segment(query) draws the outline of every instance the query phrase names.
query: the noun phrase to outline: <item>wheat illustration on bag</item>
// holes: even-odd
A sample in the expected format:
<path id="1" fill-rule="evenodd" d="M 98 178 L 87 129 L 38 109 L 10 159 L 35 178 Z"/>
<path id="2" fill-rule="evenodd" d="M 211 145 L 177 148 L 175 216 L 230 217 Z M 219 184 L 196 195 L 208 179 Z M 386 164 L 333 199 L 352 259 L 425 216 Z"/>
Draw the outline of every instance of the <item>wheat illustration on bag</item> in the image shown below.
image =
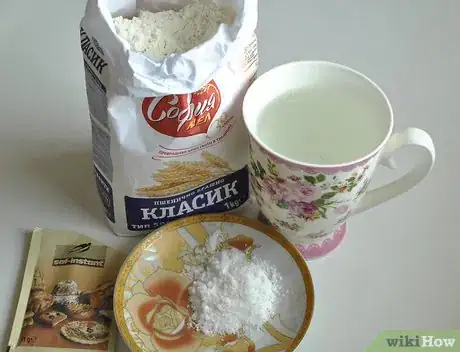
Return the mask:
<path id="1" fill-rule="evenodd" d="M 186 162 L 171 162 L 165 163 L 166 167 L 158 170 L 152 175 L 152 179 L 157 182 L 157 185 L 146 187 L 136 189 L 136 194 L 140 196 L 151 197 L 161 197 L 180 193 L 194 188 L 230 173 L 234 172 L 227 160 L 209 152 L 201 152 L 202 161 Z"/>

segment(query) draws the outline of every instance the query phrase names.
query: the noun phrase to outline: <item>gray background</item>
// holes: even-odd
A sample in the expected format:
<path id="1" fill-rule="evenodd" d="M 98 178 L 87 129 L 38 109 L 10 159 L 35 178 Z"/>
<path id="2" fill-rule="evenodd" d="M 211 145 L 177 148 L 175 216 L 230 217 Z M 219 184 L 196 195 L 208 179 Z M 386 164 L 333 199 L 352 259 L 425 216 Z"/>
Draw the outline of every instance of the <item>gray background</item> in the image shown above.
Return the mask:
<path id="1" fill-rule="evenodd" d="M 351 0 L 347 1 L 263 0 L 260 4 L 260 23 L 259 28 L 261 73 L 278 64 L 301 59 L 328 60 L 345 64 L 362 72 L 378 83 L 388 95 L 395 109 L 396 131 L 411 126 L 423 128 L 431 134 L 437 147 L 437 160 L 433 172 L 413 191 L 353 219 L 349 222 L 349 232 L 340 248 L 327 257 L 310 263 L 316 290 L 316 307 L 313 321 L 300 350 L 320 352 L 339 351 L 349 352 L 362 351 L 383 329 L 460 329 L 460 242 L 458 226 L 459 170 L 458 164 L 460 116 L 458 92 L 460 52 L 459 36 L 460 32 L 460 2 L 456 0 Z M 102 208 L 93 186 L 90 153 L 90 127 L 84 90 L 82 59 L 79 47 L 78 25 L 84 6 L 84 0 L 45 0 L 38 2 L 3 2 L 0 26 L 0 90 L 0 221 L 1 227 L 0 268 L 3 282 L 0 291 L 0 342 L 5 345 L 24 264 L 26 230 L 38 226 L 76 230 L 123 249 L 129 249 L 137 240 L 114 237 L 105 225 Z M 374 184 L 388 181 L 406 171 L 417 157 L 415 150 L 405 150 L 396 157 L 400 167 L 397 171 L 380 170 Z"/>

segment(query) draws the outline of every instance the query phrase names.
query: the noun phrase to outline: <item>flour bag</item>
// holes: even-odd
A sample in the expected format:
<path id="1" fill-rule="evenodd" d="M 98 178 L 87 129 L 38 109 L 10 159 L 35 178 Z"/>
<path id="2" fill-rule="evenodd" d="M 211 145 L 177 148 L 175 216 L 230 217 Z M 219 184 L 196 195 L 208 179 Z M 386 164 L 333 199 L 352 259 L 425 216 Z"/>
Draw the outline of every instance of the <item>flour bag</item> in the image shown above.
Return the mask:
<path id="1" fill-rule="evenodd" d="M 84 62 L 87 95 L 92 126 L 93 160 L 97 188 L 103 203 L 108 220 L 115 233 L 122 235 L 138 235 L 145 234 L 170 221 L 193 214 L 236 210 L 249 199 L 248 162 L 248 136 L 242 120 L 242 102 L 244 94 L 255 77 L 258 65 L 257 39 L 254 33 L 257 23 L 257 0 L 216 0 L 213 6 L 219 6 L 232 14 L 230 22 L 216 25 L 214 33 L 204 22 L 211 14 L 200 12 L 194 4 L 199 3 L 207 9 L 211 5 L 211 0 L 110 0 L 89 0 L 81 23 L 80 39 Z M 164 16 L 152 17 L 152 13 L 168 11 Z M 199 35 L 204 39 L 193 48 Z M 180 28 L 188 28 L 181 35 L 177 34 Z M 148 36 L 156 34 L 155 40 Z M 136 22 L 130 20 L 135 15 Z"/>

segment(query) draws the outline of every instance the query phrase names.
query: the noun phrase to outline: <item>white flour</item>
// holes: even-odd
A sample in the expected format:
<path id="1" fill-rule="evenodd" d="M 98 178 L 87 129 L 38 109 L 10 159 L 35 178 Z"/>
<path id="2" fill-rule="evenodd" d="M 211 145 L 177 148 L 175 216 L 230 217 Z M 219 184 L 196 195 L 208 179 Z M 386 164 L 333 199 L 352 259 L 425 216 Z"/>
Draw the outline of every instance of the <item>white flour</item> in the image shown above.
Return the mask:
<path id="1" fill-rule="evenodd" d="M 213 2 L 209 1 L 197 1 L 186 6 L 178 11 L 171 10 L 153 13 L 148 11 L 141 10 L 138 17 L 134 17 L 130 19 L 119 17 L 114 18 L 114 22 L 117 34 L 127 41 L 132 47 L 136 51 L 144 54 L 155 60 L 161 60 L 174 53 L 177 54 L 183 53 L 199 45 L 213 37 L 216 33 L 220 24 L 225 23 L 229 24 L 233 22 L 234 16 L 231 9 L 222 8 Z"/>
<path id="2" fill-rule="evenodd" d="M 193 311 L 192 317 L 197 329 L 207 335 L 240 333 L 250 336 L 261 328 L 262 324 L 271 318 L 277 309 L 281 293 L 281 279 L 276 270 L 263 260 L 254 256 L 249 260 L 245 253 L 233 248 L 219 251 L 205 265 L 192 267 L 193 282 L 189 290 L 191 307 Z"/>

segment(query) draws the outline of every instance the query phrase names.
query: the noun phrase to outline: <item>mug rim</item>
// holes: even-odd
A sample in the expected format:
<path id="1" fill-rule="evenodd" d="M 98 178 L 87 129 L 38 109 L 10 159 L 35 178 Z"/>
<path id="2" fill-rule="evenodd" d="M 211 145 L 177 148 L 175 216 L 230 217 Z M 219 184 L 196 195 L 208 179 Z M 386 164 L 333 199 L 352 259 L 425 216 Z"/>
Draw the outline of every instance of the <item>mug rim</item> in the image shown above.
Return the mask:
<path id="1" fill-rule="evenodd" d="M 272 68 L 262 74 L 251 84 L 246 93 L 243 100 L 242 110 L 243 120 L 251 138 L 255 140 L 257 144 L 271 154 L 292 164 L 315 168 L 338 168 L 353 165 L 368 160 L 378 153 L 385 145 L 387 143 L 393 132 L 394 124 L 394 116 L 392 107 L 388 98 L 382 89 L 371 79 L 362 73 L 350 67 L 330 61 L 318 60 L 298 60 L 279 65 Z M 246 111 L 251 103 L 248 99 L 249 94 L 256 89 L 255 85 L 264 77 L 276 71 L 288 66 L 299 66 L 302 65 L 318 65 L 336 69 L 340 69 L 345 71 L 349 74 L 357 76 L 365 81 L 383 97 L 388 109 L 390 122 L 388 127 L 388 131 L 383 139 L 373 150 L 362 156 L 353 160 L 341 163 L 331 164 L 330 163 L 320 164 L 305 162 L 290 158 L 275 151 L 264 143 L 249 127 L 247 121 L 248 117 L 247 116 Z"/>

